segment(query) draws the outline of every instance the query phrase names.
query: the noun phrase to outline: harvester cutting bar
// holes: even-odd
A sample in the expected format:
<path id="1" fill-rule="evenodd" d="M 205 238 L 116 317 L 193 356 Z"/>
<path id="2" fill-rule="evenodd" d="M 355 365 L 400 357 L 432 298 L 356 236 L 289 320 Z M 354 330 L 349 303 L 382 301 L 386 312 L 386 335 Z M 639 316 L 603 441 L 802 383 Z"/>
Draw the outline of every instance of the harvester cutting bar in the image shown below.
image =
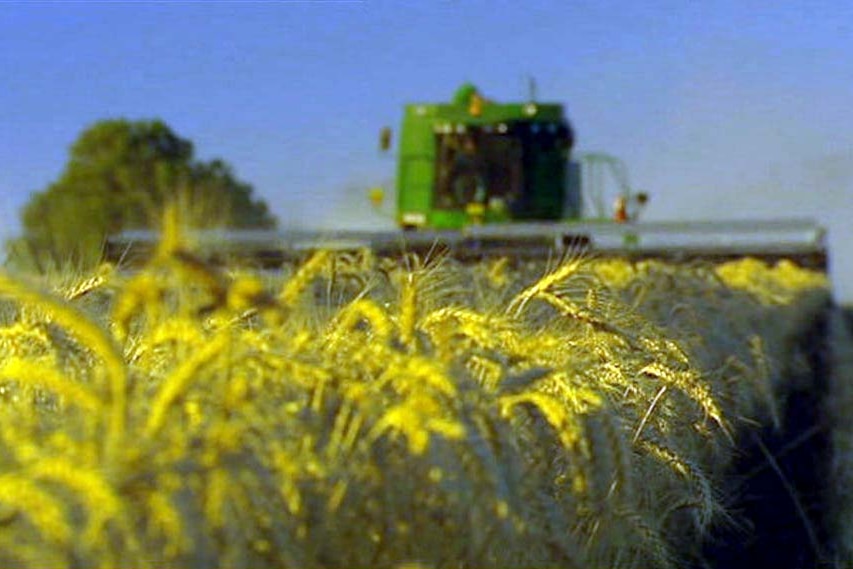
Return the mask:
<path id="1" fill-rule="evenodd" d="M 554 224 L 536 223 L 473 227 L 468 231 L 471 236 L 486 240 L 496 235 L 509 240 L 520 240 L 547 235 L 557 249 L 571 247 L 577 244 L 586 245 L 590 251 L 600 255 L 636 258 L 662 258 L 676 261 L 699 260 L 715 261 L 749 256 L 774 261 L 786 258 L 803 266 L 825 270 L 827 266 L 827 251 L 824 228 L 811 219 L 787 219 L 779 220 L 701 221 L 616 223 L 610 222 L 577 222 Z"/>
<path id="2" fill-rule="evenodd" d="M 786 258 L 801 265 L 824 270 L 827 266 L 827 252 L 824 229 L 812 220 L 791 219 L 783 220 L 702 221 L 684 222 L 651 222 L 610 226 L 591 234 L 595 235 L 594 249 L 605 253 L 622 252 L 635 257 L 663 257 L 678 260 L 698 259 L 719 260 L 749 256 L 774 261 Z"/>
<path id="3" fill-rule="evenodd" d="M 333 231 L 290 231 L 278 232 L 247 230 L 203 231 L 192 234 L 192 241 L 199 249 L 215 258 L 248 260 L 264 266 L 273 266 L 289 259 L 303 256 L 312 250 L 325 249 L 346 251 L 368 248 L 381 255 L 397 255 L 403 252 L 427 253 L 432 250 L 447 250 L 455 257 L 465 260 L 502 255 L 521 258 L 545 258 L 571 249 L 607 256 L 621 256 L 634 259 L 659 258 L 677 261 L 702 260 L 712 261 L 751 256 L 771 261 L 787 258 L 803 266 L 826 269 L 827 259 L 824 230 L 812 220 L 793 219 L 762 221 L 715 221 L 616 223 L 610 222 L 543 222 L 496 224 L 469 227 L 461 231 L 438 230 L 405 232 L 341 230 Z M 138 262 L 150 252 L 156 242 L 157 235 L 148 231 L 127 231 L 109 240 L 107 256 L 116 261 L 123 256 L 131 263 Z"/>

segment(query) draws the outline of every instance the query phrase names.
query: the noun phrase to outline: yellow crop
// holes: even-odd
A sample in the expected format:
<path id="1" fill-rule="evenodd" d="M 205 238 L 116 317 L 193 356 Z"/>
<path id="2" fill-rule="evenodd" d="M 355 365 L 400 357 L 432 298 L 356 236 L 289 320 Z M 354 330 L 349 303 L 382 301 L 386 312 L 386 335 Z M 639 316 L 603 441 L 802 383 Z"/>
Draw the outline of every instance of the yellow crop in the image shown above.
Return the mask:
<path id="1" fill-rule="evenodd" d="M 756 421 L 769 422 L 779 413 L 779 373 L 790 357 L 790 315 L 818 311 L 814 297 L 828 295 L 824 279 L 784 264 L 772 268 L 749 261 L 709 268 L 575 258 L 552 268 L 528 264 L 511 270 L 506 259 L 471 267 L 447 259 L 383 261 L 364 251 L 355 256 L 320 252 L 276 277 L 222 271 L 193 254 L 173 221 L 166 220 L 164 241 L 150 264 L 128 278 L 109 266 L 48 290 L 6 274 L 0 276 L 0 547 L 0 566 L 171 567 L 667 567 L 696 559 L 700 537 L 724 510 L 717 489 L 734 449 L 731 440 Z"/>

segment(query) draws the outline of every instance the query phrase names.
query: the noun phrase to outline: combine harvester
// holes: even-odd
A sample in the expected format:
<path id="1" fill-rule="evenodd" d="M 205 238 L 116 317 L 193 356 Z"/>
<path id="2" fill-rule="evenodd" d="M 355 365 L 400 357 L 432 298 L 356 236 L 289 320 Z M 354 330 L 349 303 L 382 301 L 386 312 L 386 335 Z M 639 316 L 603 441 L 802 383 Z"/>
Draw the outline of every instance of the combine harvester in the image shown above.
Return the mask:
<path id="1" fill-rule="evenodd" d="M 561 104 L 537 102 L 532 94 L 527 102 L 502 104 L 485 99 L 473 85 L 464 84 L 450 103 L 406 105 L 399 141 L 395 218 L 399 231 L 269 231 L 231 230 L 198 232 L 195 242 L 218 258 L 250 260 L 269 268 L 318 248 L 345 250 L 368 248 L 383 256 L 443 249 L 464 260 L 500 255 L 519 258 L 538 258 L 559 255 L 568 249 L 582 249 L 599 255 L 627 257 L 631 259 L 656 258 L 680 262 L 696 259 L 714 261 L 750 256 L 772 262 L 786 257 L 801 266 L 826 270 L 827 256 L 823 229 L 810 219 L 647 222 L 638 220 L 649 196 L 631 188 L 624 163 L 611 155 L 592 153 L 573 155 L 574 135 Z M 133 261 L 145 256 L 158 237 L 149 231 L 127 231 L 108 240 L 108 258 Z M 386 127 L 379 136 L 382 151 L 391 151 L 392 131 Z M 378 210 L 382 207 L 383 191 L 375 188 L 369 197 Z"/>

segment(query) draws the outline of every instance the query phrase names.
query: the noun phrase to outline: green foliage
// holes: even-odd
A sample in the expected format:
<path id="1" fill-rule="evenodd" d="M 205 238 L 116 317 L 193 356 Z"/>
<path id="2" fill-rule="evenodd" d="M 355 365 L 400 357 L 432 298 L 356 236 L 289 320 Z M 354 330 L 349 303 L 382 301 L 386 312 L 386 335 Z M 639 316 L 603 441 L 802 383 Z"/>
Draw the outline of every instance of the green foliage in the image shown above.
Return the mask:
<path id="1" fill-rule="evenodd" d="M 60 177 L 43 191 L 35 193 L 22 212 L 23 236 L 7 245 L 10 260 L 17 265 L 44 271 L 69 264 L 77 269 L 92 267 L 100 258 L 105 238 L 122 230 L 155 227 L 167 202 L 180 203 L 184 219 L 191 225 L 200 228 L 223 227 L 274 227 L 276 222 L 263 201 L 253 199 L 251 186 L 237 179 L 229 165 L 218 159 L 207 162 L 195 160 L 192 142 L 180 137 L 160 120 L 134 121 L 116 119 L 99 121 L 84 131 L 71 147 L 68 161 Z"/>

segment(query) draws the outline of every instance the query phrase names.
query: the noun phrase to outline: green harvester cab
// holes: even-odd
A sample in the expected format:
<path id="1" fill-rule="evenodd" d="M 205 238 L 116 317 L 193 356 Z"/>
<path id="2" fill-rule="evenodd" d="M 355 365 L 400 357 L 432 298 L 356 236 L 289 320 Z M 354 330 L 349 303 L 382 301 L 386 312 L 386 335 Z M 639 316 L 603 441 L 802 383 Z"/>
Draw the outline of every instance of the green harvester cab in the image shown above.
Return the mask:
<path id="1" fill-rule="evenodd" d="M 561 105 L 534 102 L 501 104 L 485 99 L 472 84 L 466 84 L 459 88 L 451 103 L 406 105 L 400 136 L 397 179 L 397 222 L 403 229 L 459 229 L 473 224 L 494 223 L 523 220 L 554 220 L 579 218 L 581 208 L 579 183 L 572 182 L 579 177 L 571 171 L 570 157 L 574 136 Z"/>

